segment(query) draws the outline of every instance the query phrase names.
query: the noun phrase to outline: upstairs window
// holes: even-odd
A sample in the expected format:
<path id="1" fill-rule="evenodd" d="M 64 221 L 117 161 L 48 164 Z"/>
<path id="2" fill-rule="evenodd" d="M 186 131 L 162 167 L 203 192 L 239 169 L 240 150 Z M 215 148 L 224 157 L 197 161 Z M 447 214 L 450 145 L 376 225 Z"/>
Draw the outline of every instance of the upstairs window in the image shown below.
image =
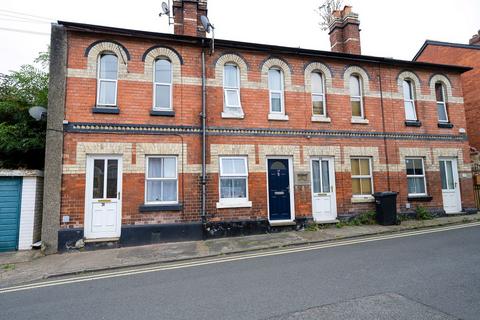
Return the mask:
<path id="1" fill-rule="evenodd" d="M 403 90 L 404 100 L 405 112 L 406 120 L 416 121 L 417 120 L 415 104 L 413 92 L 413 86 L 411 81 L 409 80 L 404 80 L 403 83 Z"/>
<path id="2" fill-rule="evenodd" d="M 224 90 L 224 98 L 225 112 L 237 114 L 242 113 L 241 107 L 240 96 L 240 79 L 239 70 L 237 66 L 232 64 L 226 64 L 224 67 L 224 84 L 223 82 Z"/>
<path id="3" fill-rule="evenodd" d="M 115 107 L 117 103 L 117 90 L 118 68 L 118 59 L 116 55 L 112 53 L 105 53 L 100 56 L 99 61 L 98 73 L 97 78 L 97 105 L 102 106 L 106 106 Z"/>
<path id="4" fill-rule="evenodd" d="M 435 85 L 436 103 L 437 103 L 438 121 L 444 123 L 445 123 L 449 122 L 446 103 L 445 98 L 445 90 L 443 84 L 439 82 L 438 81 Z"/>
<path id="5" fill-rule="evenodd" d="M 172 110 L 172 66 L 170 61 L 162 58 L 163 59 L 157 59 L 154 64 L 154 103 L 153 110 Z"/>
<path id="6" fill-rule="evenodd" d="M 270 94 L 270 113 L 279 114 L 284 114 L 284 93 L 283 74 L 281 70 L 273 68 L 269 70 L 268 77 L 268 82 Z"/>
<path id="7" fill-rule="evenodd" d="M 363 97 L 363 93 L 362 84 L 360 79 L 358 75 L 354 75 L 350 76 L 350 97 L 352 112 L 352 117 L 355 118 L 364 118 Z"/>
<path id="8" fill-rule="evenodd" d="M 311 73 L 311 81 L 312 103 L 312 112 L 314 116 L 321 116 L 326 117 L 325 99 L 324 82 L 323 78 L 321 73 L 316 72 Z"/>

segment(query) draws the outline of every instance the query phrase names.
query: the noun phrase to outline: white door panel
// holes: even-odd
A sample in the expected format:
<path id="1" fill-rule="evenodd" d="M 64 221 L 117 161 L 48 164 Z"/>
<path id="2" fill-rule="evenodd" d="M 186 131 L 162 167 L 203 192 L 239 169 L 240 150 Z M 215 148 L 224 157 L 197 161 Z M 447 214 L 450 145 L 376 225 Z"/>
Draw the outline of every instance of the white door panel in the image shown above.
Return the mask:
<path id="1" fill-rule="evenodd" d="M 460 192 L 459 183 L 457 163 L 457 159 L 441 159 L 439 162 L 441 179 L 442 185 L 442 192 L 443 206 L 446 213 L 456 213 L 461 212 L 462 208 L 461 203 L 461 196 Z"/>
<path id="2" fill-rule="evenodd" d="M 336 207 L 335 179 L 334 164 L 333 158 L 327 158 L 315 158 L 311 160 L 312 174 L 312 203 L 313 217 L 316 222 L 323 222 L 335 220 L 337 216 Z"/>

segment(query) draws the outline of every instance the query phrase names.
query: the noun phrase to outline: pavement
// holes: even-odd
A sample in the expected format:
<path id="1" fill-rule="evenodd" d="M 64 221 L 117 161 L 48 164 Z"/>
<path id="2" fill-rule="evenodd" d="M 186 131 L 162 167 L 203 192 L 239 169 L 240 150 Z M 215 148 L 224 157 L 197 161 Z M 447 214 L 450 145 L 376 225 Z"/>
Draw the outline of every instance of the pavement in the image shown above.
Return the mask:
<path id="1" fill-rule="evenodd" d="M 480 312 L 480 249 L 480 222 L 371 237 L 328 242 L 310 246 L 299 246 L 276 250 L 268 250 L 174 263 L 50 279 L 19 287 L 0 290 L 0 319 L 29 319 L 42 320 L 61 319 L 78 320 L 93 319 L 116 320 L 121 319 L 216 320 L 314 319 L 341 320 L 454 320 L 478 320 Z"/>
<path id="2" fill-rule="evenodd" d="M 401 225 L 391 226 L 372 225 L 335 227 L 334 225 L 314 231 L 293 231 L 249 236 L 215 239 L 201 241 L 166 243 L 152 245 L 99 250 L 70 252 L 45 256 L 38 251 L 23 251 L 0 254 L 0 288 L 56 277 L 125 268 L 188 260 L 280 248 L 305 245 L 373 235 L 385 234 L 425 228 L 431 228 L 448 225 L 462 224 L 480 221 L 480 214 L 451 216 L 421 221 L 412 220 L 408 221 L 403 221 Z"/>

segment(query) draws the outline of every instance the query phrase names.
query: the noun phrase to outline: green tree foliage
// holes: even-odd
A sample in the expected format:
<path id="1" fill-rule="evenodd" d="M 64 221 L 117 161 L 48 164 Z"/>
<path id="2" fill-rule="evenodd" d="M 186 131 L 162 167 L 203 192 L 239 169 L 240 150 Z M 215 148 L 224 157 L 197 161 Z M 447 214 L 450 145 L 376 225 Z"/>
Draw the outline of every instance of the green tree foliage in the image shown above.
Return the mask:
<path id="1" fill-rule="evenodd" d="M 47 70 L 49 61 L 49 57 L 48 52 L 42 52 L 34 62 L 34 64 L 24 65 L 17 71 L 13 71 L 8 74 L 0 74 L 0 168 L 21 168 L 42 169 L 44 165 L 44 155 L 45 143 L 46 121 L 36 121 L 28 113 L 29 108 L 33 106 L 40 106 L 47 107 L 48 99 L 48 74 Z"/>

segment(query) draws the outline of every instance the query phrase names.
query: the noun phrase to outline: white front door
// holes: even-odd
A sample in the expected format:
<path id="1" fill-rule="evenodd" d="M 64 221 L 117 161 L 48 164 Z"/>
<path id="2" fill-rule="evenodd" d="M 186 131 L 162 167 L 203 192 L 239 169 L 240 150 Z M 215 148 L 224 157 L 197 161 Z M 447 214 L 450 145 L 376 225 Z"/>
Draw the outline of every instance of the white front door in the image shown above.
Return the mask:
<path id="1" fill-rule="evenodd" d="M 119 156 L 87 156 L 85 210 L 85 223 L 84 236 L 88 239 L 115 238 L 120 237 L 121 225 L 121 209 L 122 205 L 121 201 L 122 179 L 122 158 Z"/>
<path id="2" fill-rule="evenodd" d="M 326 222 L 336 220 L 337 216 L 335 184 L 334 158 L 330 157 L 323 157 L 321 158 L 315 158 L 311 160 L 312 171 L 312 205 L 314 222 Z"/>
<path id="3" fill-rule="evenodd" d="M 461 197 L 460 193 L 458 172 L 456 159 L 443 159 L 439 160 L 442 188 L 443 206 L 446 213 L 456 213 L 461 212 L 462 208 L 461 203 Z"/>

